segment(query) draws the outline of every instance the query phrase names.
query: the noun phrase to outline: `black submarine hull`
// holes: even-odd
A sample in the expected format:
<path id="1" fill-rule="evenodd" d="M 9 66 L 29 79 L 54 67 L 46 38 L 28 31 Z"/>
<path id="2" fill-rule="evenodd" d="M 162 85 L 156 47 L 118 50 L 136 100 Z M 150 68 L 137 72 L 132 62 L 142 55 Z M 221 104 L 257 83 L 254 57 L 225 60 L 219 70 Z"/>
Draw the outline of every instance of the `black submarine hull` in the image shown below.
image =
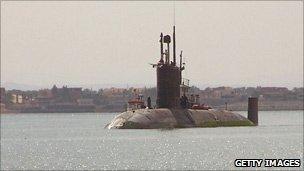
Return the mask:
<path id="1" fill-rule="evenodd" d="M 109 129 L 115 128 L 120 129 L 150 129 L 173 128 L 182 128 L 205 127 L 209 127 L 232 126 L 255 126 L 255 124 L 243 116 L 242 115 L 225 110 L 206 110 L 184 109 L 177 109 L 160 108 L 156 109 L 140 109 L 131 111 L 127 111 L 120 114 L 115 117 L 106 127 Z"/>

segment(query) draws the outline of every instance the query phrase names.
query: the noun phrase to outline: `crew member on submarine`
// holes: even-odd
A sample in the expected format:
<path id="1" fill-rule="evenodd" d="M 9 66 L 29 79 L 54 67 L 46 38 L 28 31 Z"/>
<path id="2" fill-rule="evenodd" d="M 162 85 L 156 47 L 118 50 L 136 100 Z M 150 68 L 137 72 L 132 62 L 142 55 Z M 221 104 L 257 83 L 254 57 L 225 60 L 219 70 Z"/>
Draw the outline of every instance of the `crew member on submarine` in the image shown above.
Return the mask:
<path id="1" fill-rule="evenodd" d="M 173 61 L 170 61 L 170 48 L 171 38 L 169 34 L 164 36 L 161 32 L 160 39 L 160 59 L 157 64 L 153 64 L 153 68 L 156 67 L 157 83 L 157 93 L 156 108 L 151 110 L 151 99 L 148 99 L 148 107 L 144 109 L 138 109 L 124 112 L 116 116 L 106 127 L 110 129 L 112 128 L 125 129 L 147 129 L 170 128 L 180 128 L 203 127 L 234 126 L 258 126 L 258 98 L 254 97 L 249 97 L 248 102 L 248 118 L 246 118 L 242 115 L 225 110 L 218 110 L 207 108 L 201 108 L 198 106 L 194 107 L 189 105 L 188 99 L 185 93 L 187 89 L 187 85 L 182 80 L 182 72 L 185 68 L 182 61 L 182 50 L 180 56 L 180 65 L 176 67 L 176 49 L 175 26 L 173 26 Z M 163 44 L 167 44 L 167 48 L 164 53 Z M 181 88 L 183 92 L 181 97 Z"/>

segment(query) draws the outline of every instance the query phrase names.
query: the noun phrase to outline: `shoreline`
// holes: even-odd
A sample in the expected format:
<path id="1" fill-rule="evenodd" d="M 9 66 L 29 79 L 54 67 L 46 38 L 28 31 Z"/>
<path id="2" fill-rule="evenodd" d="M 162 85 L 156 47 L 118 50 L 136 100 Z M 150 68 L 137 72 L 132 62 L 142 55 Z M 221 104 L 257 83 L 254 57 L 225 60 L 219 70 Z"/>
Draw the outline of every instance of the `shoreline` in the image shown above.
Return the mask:
<path id="1" fill-rule="evenodd" d="M 87 112 L 23 112 L 13 111 L 9 110 L 11 111 L 1 111 L 0 114 L 54 114 L 63 113 L 61 114 L 70 113 L 75 113 L 73 114 L 82 113 L 99 113 L 101 114 L 108 113 L 112 114 L 117 113 L 121 113 L 126 111 L 121 110 L 123 111 L 103 111 Z M 304 111 L 304 109 L 293 109 L 287 108 L 289 109 L 259 109 L 259 111 Z M 234 111 L 238 112 L 243 111 L 247 111 L 247 109 L 245 110 L 239 109 L 241 110 L 232 110 L 228 108 L 229 111 Z M 222 108 L 220 109 L 221 108 L 217 108 L 215 109 L 222 110 L 223 110 Z"/>

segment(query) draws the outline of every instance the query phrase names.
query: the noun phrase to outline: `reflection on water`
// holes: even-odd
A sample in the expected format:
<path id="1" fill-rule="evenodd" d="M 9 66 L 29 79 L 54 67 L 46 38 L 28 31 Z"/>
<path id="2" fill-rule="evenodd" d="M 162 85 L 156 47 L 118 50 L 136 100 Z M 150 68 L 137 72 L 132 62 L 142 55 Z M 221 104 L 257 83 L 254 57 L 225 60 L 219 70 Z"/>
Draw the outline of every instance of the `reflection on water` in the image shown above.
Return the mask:
<path id="1" fill-rule="evenodd" d="M 303 111 L 268 111 L 270 112 L 259 112 L 260 126 L 256 127 L 230 127 L 208 128 L 193 128 L 166 130 L 108 130 L 103 127 L 116 115 L 91 113 L 85 114 L 1 114 L 1 169 L 82 169 L 186 169 L 190 170 L 199 169 L 236 169 L 233 162 L 237 158 L 298 158 L 303 159 Z M 241 113 L 246 115 L 246 111 Z"/>

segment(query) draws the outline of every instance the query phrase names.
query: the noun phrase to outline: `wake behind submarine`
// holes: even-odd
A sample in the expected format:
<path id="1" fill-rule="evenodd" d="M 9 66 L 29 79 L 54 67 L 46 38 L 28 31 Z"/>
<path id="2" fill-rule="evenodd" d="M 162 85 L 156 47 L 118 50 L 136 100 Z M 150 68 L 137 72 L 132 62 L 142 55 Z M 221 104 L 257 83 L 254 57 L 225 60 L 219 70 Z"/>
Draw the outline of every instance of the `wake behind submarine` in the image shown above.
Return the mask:
<path id="1" fill-rule="evenodd" d="M 148 129 L 171 128 L 181 128 L 204 127 L 235 126 L 258 126 L 258 98 L 254 97 L 249 97 L 248 102 L 248 118 L 236 113 L 226 110 L 216 110 L 199 104 L 197 98 L 195 103 L 190 103 L 187 93 L 189 86 L 189 80 L 182 78 L 182 72 L 185 68 L 182 59 L 182 50 L 180 55 L 179 66 L 176 65 L 176 49 L 175 30 L 175 26 L 173 26 L 173 61 L 170 60 L 170 45 L 171 39 L 170 35 L 163 36 L 161 32 L 160 39 L 160 59 L 157 64 L 153 64 L 153 68 L 156 67 L 157 77 L 157 93 L 156 108 L 151 108 L 151 99 L 147 98 L 147 105 L 148 107 L 140 109 L 131 109 L 116 116 L 106 127 L 110 129 L 114 128 L 123 129 Z M 144 102 L 139 98 L 131 102 L 129 102 L 135 106 L 143 106 Z M 163 43 L 167 44 L 167 50 L 163 51 Z"/>

